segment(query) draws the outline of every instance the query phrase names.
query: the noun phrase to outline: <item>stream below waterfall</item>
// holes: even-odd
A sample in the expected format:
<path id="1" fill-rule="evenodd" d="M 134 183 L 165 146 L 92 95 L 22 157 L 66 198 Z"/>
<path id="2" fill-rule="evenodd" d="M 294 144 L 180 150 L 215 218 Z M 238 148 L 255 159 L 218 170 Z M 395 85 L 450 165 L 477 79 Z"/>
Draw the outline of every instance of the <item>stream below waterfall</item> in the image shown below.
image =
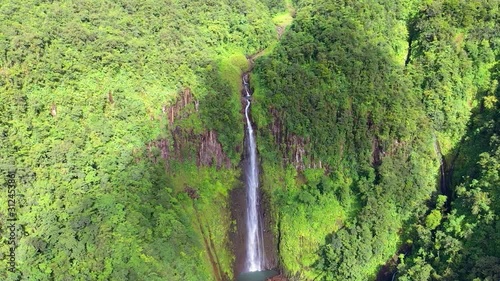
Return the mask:
<path id="1" fill-rule="evenodd" d="M 249 272 L 241 273 L 238 277 L 237 281 L 264 281 L 271 277 L 278 275 L 278 272 L 277 272 L 273 270 L 264 270 L 266 271 Z"/>

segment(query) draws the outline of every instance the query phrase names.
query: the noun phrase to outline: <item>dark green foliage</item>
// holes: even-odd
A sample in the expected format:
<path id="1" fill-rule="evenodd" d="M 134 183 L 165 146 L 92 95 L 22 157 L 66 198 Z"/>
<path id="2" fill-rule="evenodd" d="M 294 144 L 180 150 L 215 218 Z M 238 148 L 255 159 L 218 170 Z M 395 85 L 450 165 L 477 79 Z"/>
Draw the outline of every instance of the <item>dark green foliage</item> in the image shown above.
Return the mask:
<path id="1" fill-rule="evenodd" d="M 313 205 L 322 213 L 334 212 L 349 215 L 336 217 L 341 228 L 331 225 L 324 245 L 310 244 L 309 252 L 320 250 L 315 262 L 297 267 L 295 263 L 284 257 L 284 264 L 290 272 L 308 281 L 319 275 L 325 280 L 363 280 L 373 277 L 378 266 L 394 254 L 398 241 L 398 231 L 408 219 L 425 211 L 424 203 L 434 190 L 433 157 L 430 142 L 426 137 L 430 132 L 419 96 L 415 93 L 413 84 L 404 71 L 404 65 L 397 61 L 399 40 L 390 38 L 393 27 L 385 22 L 405 25 L 385 3 L 358 2 L 345 4 L 320 1 L 311 6 L 307 1 L 299 5 L 296 19 L 273 54 L 258 61 L 256 68 L 260 93 L 256 93 L 263 110 L 276 113 L 263 120 L 279 119 L 286 134 L 300 136 L 308 142 L 304 148 L 311 165 L 318 165 L 318 159 L 333 172 L 328 176 L 331 188 L 324 189 L 324 183 L 311 185 L 306 175 L 307 187 L 300 190 L 282 206 L 282 227 L 284 244 L 294 240 L 284 229 L 288 219 L 301 220 L 302 214 L 290 215 L 289 206 L 305 207 Z M 274 149 L 266 146 L 276 137 L 263 128 L 261 146 L 264 151 Z M 337 202 L 336 208 L 343 208 L 333 211 L 331 205 L 320 204 L 324 201 Z M 286 145 L 281 149 L 287 158 Z M 286 197 L 296 193 L 284 191 Z M 306 210 L 305 217 L 312 217 Z M 327 194 L 335 195 L 331 200 Z"/>
<path id="2" fill-rule="evenodd" d="M 498 87 L 498 80 L 500 73 L 496 67 L 491 69 L 491 89 L 485 92 L 480 105 L 474 112 L 467 131 L 458 150 L 455 162 L 456 169 L 454 173 L 455 199 L 452 204 L 450 213 L 445 216 L 442 223 L 434 232 L 424 231 L 422 227 L 416 227 L 414 253 L 399 267 L 402 274 L 401 280 L 422 280 L 422 268 L 425 268 L 426 279 L 445 280 L 497 280 L 500 276 L 499 257 L 500 249 L 500 223 L 498 217 L 500 211 L 499 207 L 500 193 L 498 189 L 499 183 L 500 160 L 498 134 L 500 127 L 499 103 L 500 91 Z"/>
<path id="3" fill-rule="evenodd" d="M 267 6 L 272 13 L 276 13 L 284 11 L 286 8 L 285 1 L 279 0 L 262 0 L 261 2 Z"/>
<path id="4" fill-rule="evenodd" d="M 498 37 L 493 36 L 498 31 L 498 27 L 495 23 L 494 15 L 498 14 L 498 0 L 486 3 L 465 1 L 434 1 L 422 9 L 410 22 L 410 39 L 411 53 L 409 68 L 416 83 L 421 86 L 422 99 L 427 113 L 433 123 L 433 127 L 438 131 L 442 148 L 447 152 L 458 142 L 465 132 L 467 122 L 473 105 L 477 105 L 478 96 L 489 88 L 489 69 L 495 61 L 494 48 L 499 44 Z"/>
<path id="5" fill-rule="evenodd" d="M 258 61 L 256 67 L 258 82 L 255 97 L 260 104 L 253 108 L 261 129 L 259 142 L 264 160 L 279 167 L 282 163 L 270 151 L 278 149 L 276 153 L 297 166 L 297 145 L 304 151 L 304 166 L 326 165 L 325 171 L 333 183 L 335 199 L 321 192 L 321 185 L 310 183 L 310 178 L 299 175 L 284 180 L 303 187 L 296 191 L 293 185 L 287 184 L 275 191 L 281 242 L 286 245 L 298 240 L 296 253 L 288 253 L 286 247 L 281 248 L 283 264 L 290 274 L 305 280 L 365 280 L 375 278 L 377 268 L 391 258 L 400 246 L 416 233 L 412 256 L 406 260 L 414 267 L 403 267 L 409 279 L 426 280 L 434 278 L 492 278 L 495 269 L 489 266 L 497 261 L 494 247 L 479 261 L 475 255 L 488 246 L 468 243 L 464 236 L 449 236 L 441 227 L 463 207 L 470 203 L 472 212 L 488 211 L 489 228 L 481 233 L 497 239 L 493 232 L 496 228 L 496 213 L 490 209 L 493 194 L 482 186 L 471 192 L 455 191 L 459 199 L 452 205 L 453 211 L 447 216 L 442 197 L 438 197 L 438 159 L 432 143 L 436 135 L 447 163 L 455 162 L 443 168 L 456 167 L 455 184 L 465 175 L 479 177 L 482 173 L 479 166 L 472 175 L 466 170 L 480 160 L 484 167 L 495 166 L 489 155 L 478 156 L 490 137 L 484 131 L 498 127 L 488 118 L 474 121 L 470 130 L 478 130 L 468 149 L 462 142 L 473 107 L 490 114 L 497 107 L 496 84 L 490 73 L 499 56 L 494 51 L 498 43 L 498 2 L 436 1 L 420 4 L 415 1 L 393 2 L 385 1 L 297 1 L 297 16 L 273 54 Z M 344 214 L 337 216 L 339 228 L 332 225 L 322 244 L 302 245 L 295 233 L 307 233 L 314 220 L 303 224 L 303 228 L 292 233 L 287 229 L 295 220 L 312 219 L 311 204 L 324 213 L 334 212 Z M 319 253 L 314 263 L 304 264 L 308 259 L 294 260 L 286 256 L 295 254 L 304 257 L 313 252 Z M 469 275 L 452 274 L 453 270 L 463 266 L 466 259 L 471 260 L 461 272 L 470 271 Z M 321 200 L 340 203 L 335 211 L 322 205 Z M 462 257 L 462 249 L 471 249 L 475 252 Z M 276 126 L 281 126 L 281 135 L 276 134 Z M 276 188 L 276 178 L 268 186 Z M 484 268 L 489 275 L 477 273 Z M 292 213 L 292 208 L 306 211 Z M 431 251 L 422 256 L 420 251 Z M 425 261 L 434 258 L 432 264 Z M 316 234 L 328 232 L 323 229 Z"/>

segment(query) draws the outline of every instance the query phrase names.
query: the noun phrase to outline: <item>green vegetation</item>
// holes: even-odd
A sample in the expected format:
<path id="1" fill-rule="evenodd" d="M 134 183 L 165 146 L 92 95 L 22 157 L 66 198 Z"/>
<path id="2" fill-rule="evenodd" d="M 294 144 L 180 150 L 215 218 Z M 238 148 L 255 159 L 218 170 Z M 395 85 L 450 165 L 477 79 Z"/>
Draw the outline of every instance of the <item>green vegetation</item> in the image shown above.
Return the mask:
<path id="1" fill-rule="evenodd" d="M 0 194 L 1 259 L 0 280 L 126 280 L 232 280 L 232 255 L 227 236 L 230 227 L 228 191 L 236 185 L 239 172 L 235 165 L 216 168 L 208 166 L 196 167 L 197 145 L 210 129 L 216 130 L 224 150 L 236 165 L 240 156 L 234 148 L 241 145 L 243 126 L 241 122 L 239 96 L 240 73 L 248 68 L 244 54 L 256 53 L 277 41 L 272 18 L 283 6 L 277 1 L 138 1 L 134 0 L 112 1 L 3 1 L 0 5 L 0 80 L 1 184 L 5 187 L 8 171 L 16 169 L 18 214 L 16 259 L 18 272 L 10 273 L 6 269 L 5 253 L 9 253 L 7 225 L 7 192 Z M 186 89 L 194 95 L 193 100 L 175 115 L 175 122 L 170 124 L 170 109 Z M 165 150 L 171 154 L 165 160 Z"/>
<path id="2" fill-rule="evenodd" d="M 414 253 L 399 266 L 402 275 L 401 280 L 496 280 L 500 277 L 499 257 L 500 249 L 500 234 L 499 207 L 500 193 L 498 188 L 499 184 L 500 158 L 498 136 L 500 122 L 498 98 L 500 94 L 499 82 L 500 74 L 497 62 L 486 76 L 492 81 L 486 85 L 488 88 L 478 93 L 478 101 L 479 105 L 473 112 L 467 131 L 455 153 L 453 178 L 455 195 L 450 210 L 445 210 L 439 202 L 431 213 L 443 218 L 439 224 L 433 223 L 434 232 L 427 229 L 421 225 L 417 225 L 412 235 L 414 242 Z M 487 46 L 482 39 L 482 46 Z M 495 55 L 498 60 L 498 55 L 498 50 Z M 427 224 L 429 216 L 425 222 Z"/>
<path id="3" fill-rule="evenodd" d="M 243 143 L 243 125 L 240 121 L 240 112 L 241 106 L 240 102 L 241 84 L 241 76 L 243 72 L 247 71 L 249 67 L 248 62 L 243 54 L 233 54 L 229 56 L 222 58 L 217 64 L 210 68 L 211 70 L 207 75 L 205 85 L 210 86 L 213 90 L 208 93 L 206 97 L 205 102 L 201 104 L 201 109 L 202 118 L 207 125 L 206 128 L 214 130 L 219 133 L 219 140 L 222 144 L 225 152 L 228 154 L 235 166 L 240 158 L 238 147 Z"/>
<path id="4" fill-rule="evenodd" d="M 424 77 L 422 81 L 425 107 L 429 116 L 433 121 L 433 126 L 440 134 L 447 151 L 448 168 L 452 174 L 453 200 L 449 209 L 444 209 L 442 201 L 438 200 L 435 208 L 423 223 L 417 223 L 411 236 L 414 243 L 412 254 L 399 267 L 402 280 L 497 280 L 500 276 L 499 257 L 500 249 L 500 228 L 498 203 L 500 196 L 498 188 L 499 156 L 498 152 L 499 106 L 497 101 L 500 94 L 498 86 L 499 72 L 498 63 L 500 55 L 497 47 L 500 43 L 498 36 L 498 23 L 499 1 L 488 2 L 438 1 L 422 10 L 415 18 L 415 30 L 418 34 L 415 46 L 415 68 L 427 74 L 417 76 Z M 475 107 L 469 112 L 471 103 Z"/>
<path id="5" fill-rule="evenodd" d="M 392 8 L 380 4 L 370 5 L 363 3 L 344 5 L 323 1 L 312 5 L 305 2 L 298 6 L 296 19 L 274 54 L 259 61 L 256 67 L 259 87 L 254 97 L 263 105 L 253 110 L 275 111 L 275 115 L 256 120 L 261 128 L 272 127 L 276 120 L 283 126 L 276 131 L 285 132 L 281 148 L 283 158 L 291 160 L 300 149 L 306 151 L 303 162 L 306 167 L 324 165 L 329 172 L 319 182 L 312 180 L 307 169 L 299 176 L 289 177 L 288 181 L 297 182 L 300 188 L 296 196 L 293 188 L 285 185 L 273 193 L 277 200 L 282 240 L 280 251 L 285 268 L 302 280 L 311 280 L 318 275 L 327 280 L 363 280 L 374 277 L 376 271 L 397 249 L 399 243 L 398 232 L 410 218 L 425 213 L 425 202 L 434 190 L 436 163 L 432 151 L 432 142 L 425 136 L 430 134 L 424 111 L 417 96 L 413 94 L 411 80 L 404 75 L 404 66 L 396 62 L 397 52 L 390 43 L 400 44 L 392 36 L 392 29 L 401 27 L 385 24 L 389 22 L 404 26 L 405 22 L 396 18 Z M 260 151 L 273 150 L 277 141 L 271 130 L 261 129 Z M 310 256 L 303 259 L 288 259 L 288 244 Z M 314 243 L 303 243 L 298 233 L 305 237 L 314 237 Z M 305 141 L 296 148 L 293 139 L 298 137 Z M 304 214 L 289 212 L 290 205 L 300 210 Z M 280 166 L 274 159 L 263 154 L 265 161 L 271 161 Z M 288 225 L 294 225 L 295 232 L 287 232 Z M 365 4 L 367 14 L 358 13 Z M 294 224 L 302 218 L 310 223 Z M 320 232 L 310 225 L 321 224 Z M 322 213 L 321 218 L 329 221 L 317 220 L 317 213 Z M 297 165 L 302 165 L 293 160 L 288 162 Z M 259 111 L 256 116 L 267 115 Z"/>
<path id="6" fill-rule="evenodd" d="M 340 0 L 249 0 L 233 1 L 81 0 L 59 1 L 20 0 L 0 3 L 0 184 L 7 187 L 8 173 L 16 173 L 16 273 L 3 270 L 9 251 L 7 188 L 0 195 L 0 280 L 234 280 L 234 257 L 228 233 L 236 226 L 230 215 L 230 191 L 241 186 L 238 166 L 243 150 L 243 125 L 241 111 L 241 74 L 251 69 L 247 57 L 254 54 L 252 116 L 256 128 L 264 191 L 268 198 L 281 269 L 290 280 L 374 280 L 384 265 L 400 280 L 500 280 L 500 112 L 500 1 L 432 0 Z"/>
<path id="7" fill-rule="evenodd" d="M 284 12 L 280 14 L 273 17 L 273 22 L 276 26 L 283 27 L 290 25 L 292 23 L 293 19 L 289 12 Z"/>
<path id="8" fill-rule="evenodd" d="M 497 279 L 498 248 L 485 246 L 487 236 L 494 237 L 495 246 L 500 244 L 493 232 L 498 229 L 498 213 L 491 209 L 497 196 L 493 182 L 485 183 L 488 189 L 472 178 L 482 177 L 486 169 L 489 176 L 496 177 L 493 152 L 479 155 L 492 145 L 484 131 L 496 128 L 494 121 L 482 119 L 469 124 L 472 110 L 497 110 L 497 84 L 492 73 L 498 60 L 498 36 L 493 35 L 498 29 L 498 2 L 432 1 L 421 3 L 414 1 L 296 1 L 297 14 L 293 23 L 273 52 L 257 62 L 254 76 L 255 100 L 253 116 L 260 129 L 258 142 L 265 166 L 265 188 L 273 199 L 276 216 L 276 231 L 280 237 L 279 250 L 284 269 L 297 280 L 373 280 L 378 271 L 399 249 L 412 246 L 400 268 L 401 280 L 449 280 L 481 278 Z M 434 135 L 444 155 L 445 171 L 453 176 L 450 194 L 457 194 L 450 211 L 439 193 L 439 156 L 435 150 Z M 482 209 L 488 214 L 483 228 L 477 226 L 477 239 L 470 233 L 443 234 L 443 225 L 448 221 L 463 231 L 472 230 Z M 322 167 L 321 180 L 310 176 L 310 167 Z M 482 134 L 471 141 L 466 134 L 468 125 L 470 131 L 480 130 Z M 478 160 L 481 166 L 472 174 L 468 173 Z M 468 148 L 466 143 L 483 145 Z"/>

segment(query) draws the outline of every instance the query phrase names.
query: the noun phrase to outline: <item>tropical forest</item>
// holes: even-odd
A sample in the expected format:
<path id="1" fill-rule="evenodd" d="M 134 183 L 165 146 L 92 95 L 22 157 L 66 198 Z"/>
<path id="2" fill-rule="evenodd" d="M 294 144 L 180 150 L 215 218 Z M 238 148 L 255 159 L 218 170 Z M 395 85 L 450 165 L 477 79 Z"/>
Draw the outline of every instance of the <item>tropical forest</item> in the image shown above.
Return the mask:
<path id="1" fill-rule="evenodd" d="M 334 281 L 338 280 L 399 281 L 450 280 L 499 281 L 500 273 L 500 0 L 22 0 L 0 0 L 0 281 L 34 281 Z"/>

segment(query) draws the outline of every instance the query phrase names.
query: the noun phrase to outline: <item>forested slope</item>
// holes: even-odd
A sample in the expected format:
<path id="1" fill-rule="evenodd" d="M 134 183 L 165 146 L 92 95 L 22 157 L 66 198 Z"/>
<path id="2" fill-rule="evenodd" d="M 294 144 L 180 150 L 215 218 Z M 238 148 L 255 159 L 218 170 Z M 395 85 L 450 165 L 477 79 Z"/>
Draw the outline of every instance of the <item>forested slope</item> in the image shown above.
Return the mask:
<path id="1" fill-rule="evenodd" d="M 281 271 L 291 280 L 373 280 L 388 272 L 400 280 L 496 280 L 500 279 L 499 165 L 500 32 L 499 1 L 433 0 L 428 1 L 350 0 L 273 0 L 209 1 L 105 0 L 37 1 L 4 1 L 0 5 L 0 185 L 10 187 L 9 178 L 15 177 L 16 206 L 9 208 L 8 188 L 0 189 L 1 263 L 10 258 L 8 219 L 15 216 L 16 273 L 0 270 L 0 280 L 233 280 L 234 255 L 229 236 L 236 226 L 230 215 L 229 193 L 241 185 L 238 163 L 244 148 L 240 95 L 241 73 L 250 67 L 244 56 L 260 52 L 250 78 L 253 89 L 252 109 L 262 170 L 261 181 L 273 220 Z"/>
<path id="2" fill-rule="evenodd" d="M 274 203 L 280 256 L 285 270 L 297 280 L 373 280 L 381 266 L 387 262 L 389 267 L 406 254 L 398 275 L 403 280 L 469 280 L 475 277 L 495 279 L 498 257 L 497 245 L 498 215 L 494 206 L 498 198 L 495 136 L 497 103 L 498 25 L 498 2 L 441 1 L 296 1 L 297 14 L 292 25 L 273 54 L 258 61 L 254 76 L 257 80 L 255 114 L 260 134 L 259 144 L 264 163 L 265 185 Z M 446 207 L 446 197 L 440 196 L 442 189 L 452 202 L 451 209 Z M 447 178 L 440 181 L 440 162 Z M 449 182 L 451 174 L 454 180 L 440 189 L 440 182 Z M 469 170 L 478 162 L 474 174 Z M 470 120 L 473 110 L 479 113 Z"/>
<path id="3" fill-rule="evenodd" d="M 236 150 L 243 138 L 238 88 L 241 71 L 247 68 L 244 54 L 254 53 L 277 40 L 270 13 L 283 9 L 283 4 L 264 1 L 98 1 L 2 1 L 0 9 L 0 105 L 2 186 L 6 186 L 9 172 L 15 173 L 16 195 L 15 215 L 18 219 L 14 233 L 18 247 L 15 253 L 16 273 L 7 272 L 7 260 L 3 260 L 0 275 L 1 280 L 116 280 L 215 280 L 232 279 L 232 255 L 227 235 L 230 224 L 227 192 L 237 184 L 239 154 Z M 7 189 L 2 189 L 0 211 L 2 260 L 9 253 L 7 222 Z M 208 159 L 203 159 L 198 155 L 202 145 Z M 209 158 L 217 153 L 220 161 Z"/>
<path id="4" fill-rule="evenodd" d="M 451 204 L 450 208 L 438 203 L 424 221 L 415 227 L 412 234 L 414 245 L 412 253 L 399 267 L 403 280 L 497 280 L 500 276 L 500 239 L 499 234 L 500 227 L 498 203 L 500 198 L 499 189 L 498 143 L 499 121 L 499 59 L 500 31 L 499 2 L 468 2 L 438 1 L 426 7 L 414 18 L 415 50 L 413 66 L 424 74 L 418 75 L 422 80 L 423 97 L 427 113 L 433 121 L 433 127 L 442 135 L 439 139 L 452 144 L 445 158 L 451 185 Z M 466 110 L 471 104 L 473 108 L 470 112 Z"/>
<path id="5" fill-rule="evenodd" d="M 272 163 L 273 156 L 266 159 L 270 165 L 288 165 L 304 168 L 303 177 L 294 173 L 284 173 L 288 185 L 273 192 L 279 215 L 281 240 L 280 249 L 285 267 L 300 280 L 312 280 L 319 275 L 326 280 L 360 280 L 373 279 L 379 265 L 384 263 L 397 249 L 400 242 L 398 234 L 410 218 L 421 216 L 426 211 L 425 204 L 435 189 L 435 172 L 438 168 L 433 154 L 429 124 L 418 96 L 414 94 L 412 82 L 404 73 L 404 64 L 397 46 L 404 46 L 403 38 L 392 38 L 393 29 L 405 29 L 404 15 L 396 11 L 405 9 L 400 5 L 393 6 L 364 2 L 348 3 L 321 1 L 313 5 L 307 1 L 299 3 L 295 22 L 282 40 L 280 49 L 270 57 L 262 60 L 256 67 L 260 85 L 265 85 L 255 94 L 272 115 L 258 121 L 263 137 L 270 139 L 260 151 L 272 151 L 274 143 L 280 143 L 276 135 L 267 135 L 266 127 L 280 126 L 276 131 L 284 132 L 281 152 L 288 161 Z M 268 168 L 263 173 L 273 170 Z"/>

